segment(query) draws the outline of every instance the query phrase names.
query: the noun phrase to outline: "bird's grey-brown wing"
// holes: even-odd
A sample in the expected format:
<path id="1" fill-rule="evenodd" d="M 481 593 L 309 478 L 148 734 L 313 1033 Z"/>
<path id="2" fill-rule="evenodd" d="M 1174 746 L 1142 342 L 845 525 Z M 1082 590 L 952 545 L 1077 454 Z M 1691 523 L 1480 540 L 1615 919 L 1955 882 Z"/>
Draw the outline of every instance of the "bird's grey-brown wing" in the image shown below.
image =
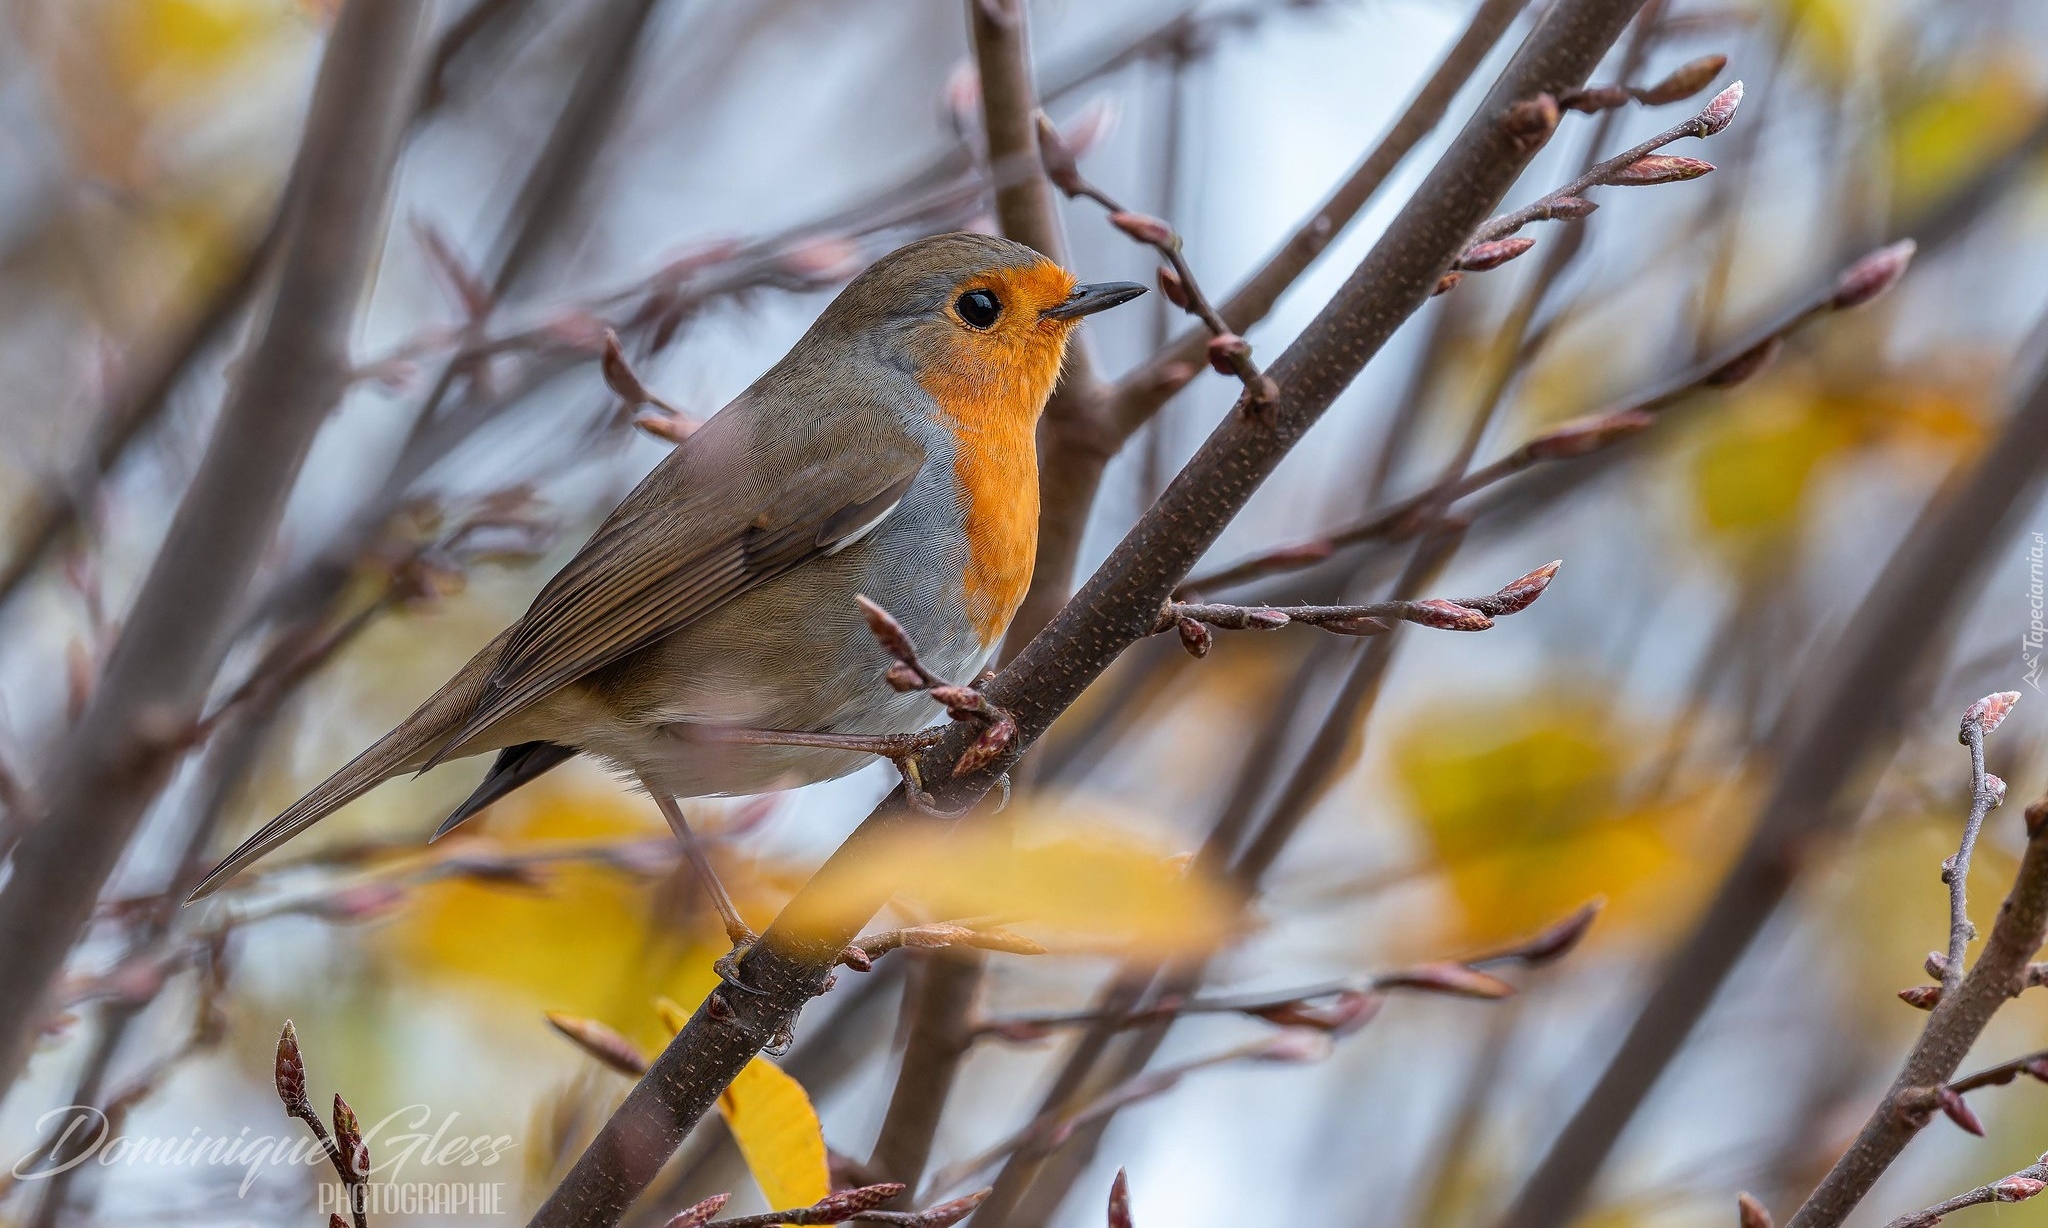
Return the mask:
<path id="1" fill-rule="evenodd" d="M 655 468 L 537 597 L 529 611 L 413 715 L 246 841 L 207 876 L 192 898 L 209 894 L 232 875 L 394 774 L 431 766 L 501 720 L 571 681 L 685 626 L 735 597 L 820 555 L 837 551 L 874 526 L 903 498 L 926 458 L 921 446 L 884 419 L 837 451 L 800 427 L 776 449 L 759 448 L 754 437 L 762 421 L 743 403 L 720 414 Z"/>
<path id="2" fill-rule="evenodd" d="M 906 494 L 925 459 L 922 447 L 898 432 L 885 432 L 856 448 L 783 459 L 783 465 L 757 466 L 739 484 L 727 481 L 692 490 L 689 464 L 659 476 L 669 497 L 648 498 L 637 492 L 546 587 L 514 628 L 466 723 L 449 736 L 427 764 L 568 683 L 675 632 L 750 589 L 820 556 L 841 549 L 887 516 Z"/>

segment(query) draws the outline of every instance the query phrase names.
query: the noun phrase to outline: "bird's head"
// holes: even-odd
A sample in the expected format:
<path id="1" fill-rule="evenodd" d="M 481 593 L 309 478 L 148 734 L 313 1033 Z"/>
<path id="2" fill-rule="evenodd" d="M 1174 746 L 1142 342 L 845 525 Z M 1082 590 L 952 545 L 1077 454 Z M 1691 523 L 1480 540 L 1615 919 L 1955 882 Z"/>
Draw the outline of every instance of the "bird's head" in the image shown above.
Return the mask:
<path id="1" fill-rule="evenodd" d="M 1081 318 L 1143 295 L 1145 287 L 1125 282 L 1079 285 L 1071 273 L 1022 244 L 988 235 L 955 232 L 918 241 L 886 255 L 848 285 L 819 322 L 832 331 L 881 348 L 878 357 L 907 371 L 961 426 L 995 428 L 1034 424 L 1057 381 L 1069 337 Z"/>

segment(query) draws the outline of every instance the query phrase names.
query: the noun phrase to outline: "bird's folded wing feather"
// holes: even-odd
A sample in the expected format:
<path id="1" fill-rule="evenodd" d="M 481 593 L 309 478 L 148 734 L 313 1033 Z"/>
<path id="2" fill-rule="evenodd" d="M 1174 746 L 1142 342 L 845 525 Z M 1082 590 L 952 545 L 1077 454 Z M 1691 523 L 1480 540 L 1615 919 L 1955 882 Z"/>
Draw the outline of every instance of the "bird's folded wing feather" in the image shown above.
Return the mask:
<path id="1" fill-rule="evenodd" d="M 908 438 L 880 441 L 870 438 L 862 446 L 779 468 L 772 478 L 754 472 L 736 483 L 724 467 L 726 478 L 691 490 L 692 478 L 705 472 L 678 454 L 627 500 L 539 595 L 513 631 L 467 722 L 442 744 L 428 766 L 481 731 L 566 684 L 682 628 L 752 588 L 814 558 L 834 552 L 873 526 L 904 497 L 924 460 L 923 450 Z"/>

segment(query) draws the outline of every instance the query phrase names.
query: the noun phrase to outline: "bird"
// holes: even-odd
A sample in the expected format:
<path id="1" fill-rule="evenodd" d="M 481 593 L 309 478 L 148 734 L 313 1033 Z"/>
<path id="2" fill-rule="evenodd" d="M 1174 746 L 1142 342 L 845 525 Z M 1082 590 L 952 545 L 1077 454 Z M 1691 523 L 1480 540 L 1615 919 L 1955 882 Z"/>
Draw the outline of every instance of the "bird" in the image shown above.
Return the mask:
<path id="1" fill-rule="evenodd" d="M 195 887 L 193 901 L 212 893 L 249 865 L 385 781 L 458 758 L 496 753 L 482 781 L 434 837 L 577 755 L 590 756 L 652 795 L 712 892 L 737 943 L 745 934 L 674 802 L 678 799 L 755 794 L 840 777 L 871 761 L 862 744 L 885 745 L 930 726 L 938 706 L 923 691 L 897 692 L 884 679 L 895 659 L 868 629 L 861 598 L 896 617 L 933 675 L 969 679 L 987 665 L 1032 580 L 1039 515 L 1036 430 L 1078 321 L 1147 292 L 1134 282 L 1086 283 L 1028 246 L 988 234 L 952 233 L 917 240 L 882 257 L 846 285 L 784 357 L 655 465 L 523 613 L 405 719 L 238 846 Z"/>

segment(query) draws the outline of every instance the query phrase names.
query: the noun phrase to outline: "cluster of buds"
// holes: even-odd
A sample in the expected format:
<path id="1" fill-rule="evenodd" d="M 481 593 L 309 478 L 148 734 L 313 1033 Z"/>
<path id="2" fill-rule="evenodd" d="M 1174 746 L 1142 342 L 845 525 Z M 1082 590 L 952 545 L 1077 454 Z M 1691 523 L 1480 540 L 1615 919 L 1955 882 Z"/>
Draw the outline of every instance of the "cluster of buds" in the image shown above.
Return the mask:
<path id="1" fill-rule="evenodd" d="M 309 1099 L 303 1057 L 293 1023 L 289 1020 L 283 1025 L 275 1053 L 274 1072 L 275 1089 L 288 1115 L 306 1123 L 342 1181 L 349 1198 L 355 1228 L 367 1228 L 362 1194 L 371 1168 L 371 1155 L 356 1114 L 338 1093 L 333 1097 L 332 1116 L 335 1131 L 331 1137 Z M 332 1222 L 342 1222 L 337 1214 Z"/>
<path id="2" fill-rule="evenodd" d="M 1478 597 L 1455 599 L 1392 600 L 1360 605 L 1332 606 L 1246 606 L 1212 603 L 1170 602 L 1163 606 L 1152 634 L 1176 630 L 1189 654 L 1205 657 L 1211 646 L 1210 627 L 1228 630 L 1274 630 L 1297 623 L 1344 635 L 1361 636 L 1385 633 L 1394 622 L 1407 622 L 1442 630 L 1473 632 L 1491 628 L 1496 618 L 1517 613 L 1531 605 L 1546 589 L 1562 562 L 1554 561 L 1521 576 L 1494 593 Z"/>
<path id="3" fill-rule="evenodd" d="M 884 675 L 889 687 L 900 693 L 923 691 L 947 710 L 949 716 L 955 721 L 978 721 L 984 730 L 956 761 L 952 770 L 955 776 L 970 774 L 996 760 L 1017 738 L 1020 730 L 1008 712 L 989 702 L 977 687 L 947 682 L 924 666 L 911 639 L 898 620 L 866 596 L 855 597 L 872 635 L 894 660 Z"/>
<path id="4" fill-rule="evenodd" d="M 1253 407 L 1268 405 L 1278 396 L 1278 386 L 1254 363 L 1250 345 L 1230 327 L 1206 297 L 1182 251 L 1182 240 L 1171 224 L 1157 217 L 1127 209 L 1081 174 L 1075 144 L 1041 113 L 1036 117 L 1040 158 L 1048 181 L 1068 197 L 1090 199 L 1107 210 L 1110 224 L 1129 238 L 1154 249 L 1166 263 L 1158 272 L 1159 290 L 1170 303 L 1200 320 L 1212 335 L 1205 352 L 1209 364 L 1217 373 L 1239 378 Z"/>
<path id="5" fill-rule="evenodd" d="M 1691 60 L 1649 87 L 1632 87 L 1616 84 L 1596 85 L 1569 92 L 1557 101 L 1565 109 L 1590 114 L 1623 106 L 1633 101 L 1645 106 L 1665 105 L 1691 97 L 1707 86 L 1727 65 L 1727 56 L 1716 54 Z"/>
<path id="6" fill-rule="evenodd" d="M 644 385 L 632 368 L 614 331 L 605 329 L 600 364 L 606 385 L 622 400 L 624 412 L 631 416 L 634 426 L 651 435 L 675 443 L 683 442 L 702 423 L 680 410 Z"/>

